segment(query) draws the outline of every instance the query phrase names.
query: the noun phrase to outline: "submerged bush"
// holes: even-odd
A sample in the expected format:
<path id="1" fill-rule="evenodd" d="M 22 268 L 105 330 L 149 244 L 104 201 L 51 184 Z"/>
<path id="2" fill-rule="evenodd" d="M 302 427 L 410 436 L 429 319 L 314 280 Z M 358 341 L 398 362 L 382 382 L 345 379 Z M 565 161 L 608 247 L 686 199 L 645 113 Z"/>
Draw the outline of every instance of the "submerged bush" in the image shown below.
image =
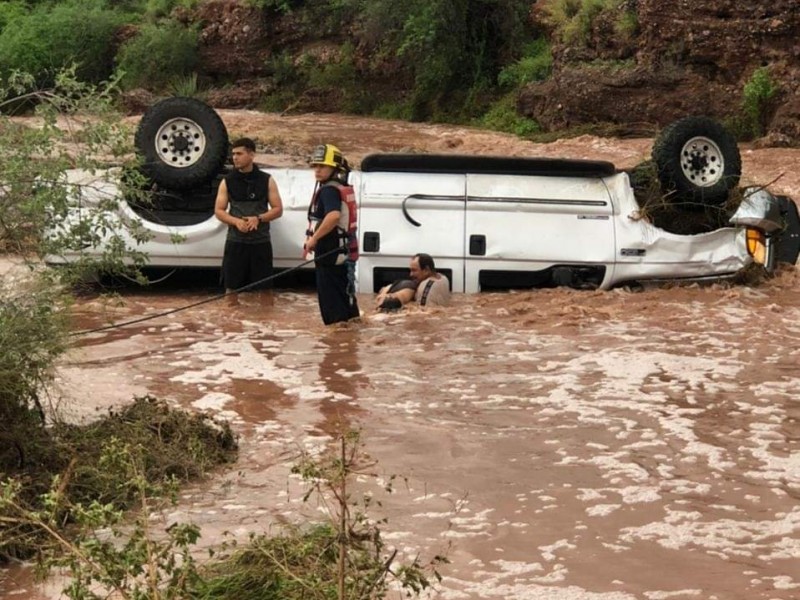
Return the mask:
<path id="1" fill-rule="evenodd" d="M 111 410 L 105 417 L 87 425 L 57 423 L 34 439 L 17 439 L 24 449 L 24 462 L 20 465 L 7 465 L 0 477 L 26 482 L 19 493 L 19 500 L 31 511 L 43 510 L 42 497 L 50 488 L 54 478 L 61 478 L 61 502 L 65 508 L 60 517 L 62 526 L 72 520 L 68 506 L 98 504 L 117 510 L 129 508 L 137 500 L 140 487 L 139 477 L 154 484 L 169 481 L 181 482 L 199 478 L 218 465 L 234 461 L 237 454 L 237 443 L 228 423 L 219 423 L 205 415 L 185 412 L 150 396 L 135 398 L 133 403 L 119 410 Z M 45 539 L 42 532 L 29 524 L 12 522 L 0 510 L 0 559 L 25 558 L 36 552 Z"/>
<path id="2" fill-rule="evenodd" d="M 694 203 L 678 202 L 674 197 L 674 193 L 665 194 L 661 186 L 655 162 L 651 160 L 639 164 L 629 172 L 631 184 L 639 209 L 639 217 L 668 232 L 683 235 L 693 235 L 710 232 L 729 225 L 729 220 L 741 203 L 743 196 L 742 188 L 731 189 L 727 202 L 720 206 L 706 205 L 699 206 Z"/>

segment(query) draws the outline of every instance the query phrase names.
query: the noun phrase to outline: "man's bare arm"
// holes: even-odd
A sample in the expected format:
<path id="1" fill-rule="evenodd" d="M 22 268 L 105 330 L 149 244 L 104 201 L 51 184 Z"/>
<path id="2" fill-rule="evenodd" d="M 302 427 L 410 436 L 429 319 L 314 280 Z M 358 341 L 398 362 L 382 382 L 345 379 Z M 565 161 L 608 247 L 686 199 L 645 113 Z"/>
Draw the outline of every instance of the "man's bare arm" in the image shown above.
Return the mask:
<path id="1" fill-rule="evenodd" d="M 231 215 L 227 211 L 229 203 L 229 195 L 227 189 L 226 183 L 223 179 L 219 186 L 215 202 L 215 214 L 216 218 L 227 225 L 234 226 L 240 231 L 247 231 L 247 225 L 245 220 Z"/>

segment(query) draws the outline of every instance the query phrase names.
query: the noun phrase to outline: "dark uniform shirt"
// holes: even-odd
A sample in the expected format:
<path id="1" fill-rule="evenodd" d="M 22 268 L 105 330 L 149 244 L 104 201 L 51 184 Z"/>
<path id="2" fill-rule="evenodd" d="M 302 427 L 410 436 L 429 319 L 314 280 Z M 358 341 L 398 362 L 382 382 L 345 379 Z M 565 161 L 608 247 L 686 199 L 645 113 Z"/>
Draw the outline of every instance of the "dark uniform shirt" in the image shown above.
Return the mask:
<path id="1" fill-rule="evenodd" d="M 254 164 L 252 171 L 245 173 L 234 171 L 225 177 L 230 203 L 229 213 L 233 216 L 242 218 L 261 215 L 269 210 L 268 196 L 270 175 L 260 170 Z M 256 230 L 245 233 L 240 232 L 235 226 L 229 226 L 227 240 L 244 243 L 262 243 L 270 241 L 270 223 L 260 222 Z"/>
<path id="2" fill-rule="evenodd" d="M 320 189 L 311 213 L 312 219 L 318 222 L 317 227 L 327 214 L 333 211 L 341 211 L 341 197 L 337 187 L 330 185 L 323 185 Z M 321 256 L 335 249 L 340 246 L 340 237 L 341 233 L 337 226 L 334 229 L 322 238 L 318 240 L 315 250 L 316 256 Z M 318 260 L 318 264 L 325 266 L 336 264 L 337 254 L 334 252 Z"/>

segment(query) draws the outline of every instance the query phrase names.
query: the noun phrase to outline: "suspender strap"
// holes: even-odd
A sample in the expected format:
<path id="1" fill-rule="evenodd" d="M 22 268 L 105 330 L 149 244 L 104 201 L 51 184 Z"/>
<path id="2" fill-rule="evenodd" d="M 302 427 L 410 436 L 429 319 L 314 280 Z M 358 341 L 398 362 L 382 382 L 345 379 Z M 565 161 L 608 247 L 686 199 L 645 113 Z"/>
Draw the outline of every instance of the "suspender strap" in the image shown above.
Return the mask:
<path id="1" fill-rule="evenodd" d="M 426 284 L 421 297 L 420 302 L 419 301 L 420 306 L 425 306 L 427 303 L 428 296 L 436 280 L 430 279 Z"/>

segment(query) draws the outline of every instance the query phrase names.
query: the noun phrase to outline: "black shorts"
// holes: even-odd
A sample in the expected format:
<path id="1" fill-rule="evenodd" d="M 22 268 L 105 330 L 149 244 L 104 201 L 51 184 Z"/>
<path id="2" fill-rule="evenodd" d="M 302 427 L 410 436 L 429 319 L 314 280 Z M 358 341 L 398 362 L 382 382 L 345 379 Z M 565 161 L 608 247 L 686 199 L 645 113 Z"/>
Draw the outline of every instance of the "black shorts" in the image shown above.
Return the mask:
<path id="1" fill-rule="evenodd" d="M 273 254 L 271 242 L 253 244 L 230 241 L 226 241 L 221 272 L 221 282 L 225 289 L 234 290 L 271 276 L 273 272 Z M 266 281 L 247 289 L 247 291 L 267 289 L 272 288 L 272 281 Z"/>

